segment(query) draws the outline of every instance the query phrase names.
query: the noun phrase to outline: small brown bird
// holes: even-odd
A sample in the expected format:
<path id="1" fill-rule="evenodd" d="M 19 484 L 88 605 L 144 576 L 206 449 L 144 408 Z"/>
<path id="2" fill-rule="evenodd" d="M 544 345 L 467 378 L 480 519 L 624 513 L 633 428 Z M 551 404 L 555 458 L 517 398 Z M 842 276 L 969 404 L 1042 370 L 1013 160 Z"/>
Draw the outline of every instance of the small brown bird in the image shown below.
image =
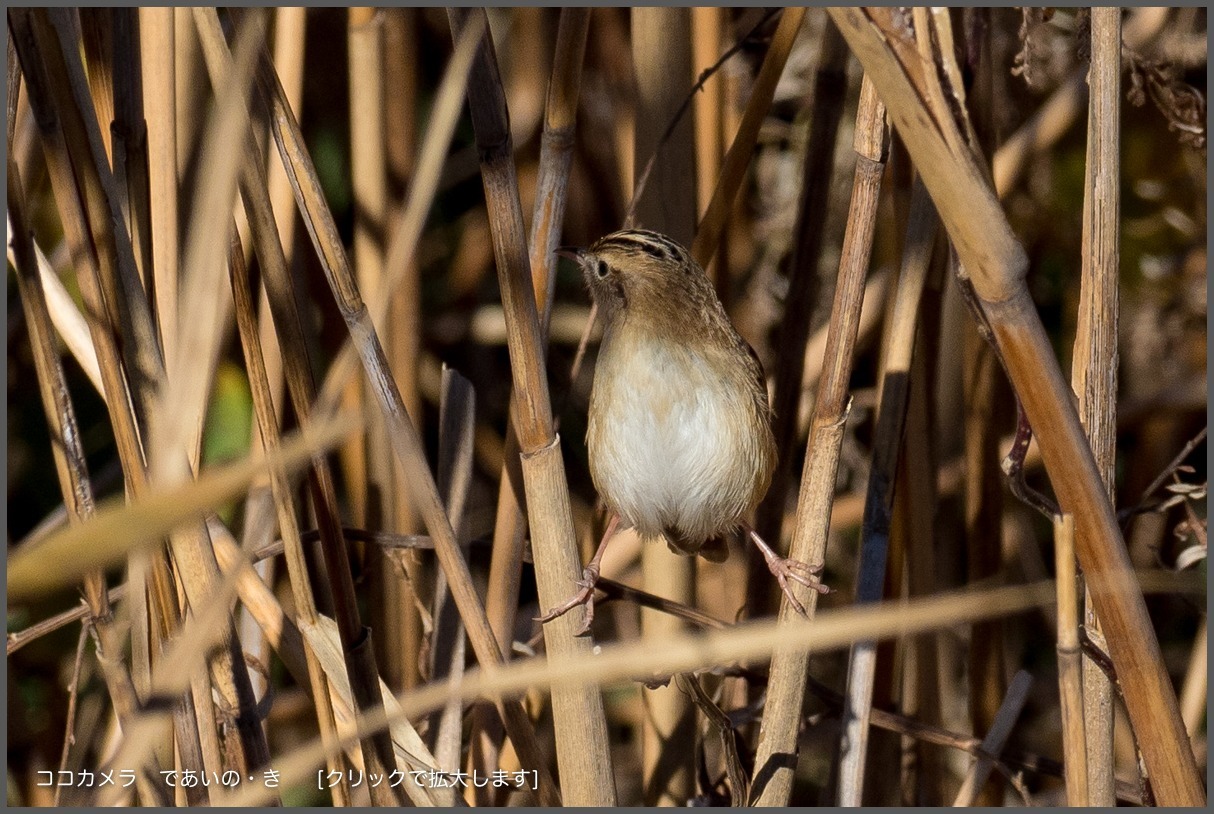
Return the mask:
<path id="1" fill-rule="evenodd" d="M 559 253 L 578 261 L 605 326 L 590 402 L 587 440 L 590 470 L 597 490 L 613 514 L 594 557 L 584 570 L 579 592 L 538 620 L 546 623 L 580 604 L 587 605 L 585 632 L 593 617 L 593 595 L 605 547 L 621 523 L 634 528 L 645 541 L 663 536 L 674 552 L 720 562 L 728 553 L 721 536 L 740 527 L 757 546 L 796 611 L 805 613 L 786 582 L 790 579 L 824 593 L 829 590 L 813 577 L 822 569 L 777 555 L 745 521 L 768 489 L 777 456 L 763 371 L 757 356 L 732 325 L 705 272 L 682 245 L 653 231 L 623 230 L 601 238 L 588 249 L 559 249 Z"/>

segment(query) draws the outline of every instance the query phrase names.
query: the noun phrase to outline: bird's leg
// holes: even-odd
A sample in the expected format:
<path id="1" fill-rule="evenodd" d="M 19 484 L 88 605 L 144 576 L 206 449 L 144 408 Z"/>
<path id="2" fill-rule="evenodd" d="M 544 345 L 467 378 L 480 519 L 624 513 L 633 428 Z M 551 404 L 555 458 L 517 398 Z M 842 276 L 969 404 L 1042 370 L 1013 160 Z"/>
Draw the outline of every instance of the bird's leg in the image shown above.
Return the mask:
<path id="1" fill-rule="evenodd" d="M 582 571 L 582 579 L 575 582 L 579 589 L 569 600 L 551 610 L 546 614 L 535 619 L 542 624 L 548 622 L 564 614 L 581 603 L 586 605 L 585 622 L 576 635 L 582 635 L 589 631 L 594 615 L 594 596 L 595 586 L 600 575 L 601 560 L 610 539 L 614 536 L 620 521 L 618 513 L 613 515 L 606 528 L 596 551 L 592 558 Z"/>
<path id="2" fill-rule="evenodd" d="M 822 570 L 822 565 L 812 566 L 794 559 L 781 557 L 767 544 L 751 526 L 743 523 L 743 528 L 748 537 L 756 546 L 765 558 L 769 570 L 776 578 L 781 589 L 795 611 L 802 615 L 807 615 L 804 606 L 794 595 L 788 583 L 790 579 L 822 594 L 829 593 L 830 589 L 821 583 L 817 576 Z"/>

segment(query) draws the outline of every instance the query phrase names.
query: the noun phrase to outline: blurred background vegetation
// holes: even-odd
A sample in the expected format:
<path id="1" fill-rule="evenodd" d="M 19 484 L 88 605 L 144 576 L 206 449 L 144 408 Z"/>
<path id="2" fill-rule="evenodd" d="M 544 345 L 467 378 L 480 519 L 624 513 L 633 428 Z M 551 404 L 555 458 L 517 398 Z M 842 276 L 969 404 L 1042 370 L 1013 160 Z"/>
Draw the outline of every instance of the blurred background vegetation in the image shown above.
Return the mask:
<path id="1" fill-rule="evenodd" d="M 1167 9 L 1140 23 L 1149 33 L 1123 52 L 1117 507 L 1139 504 L 1144 489 L 1205 425 L 1207 412 L 1206 9 Z M 1030 288 L 1066 372 L 1074 339 L 1085 162 L 1085 13 L 1075 8 L 1042 13 L 1006 7 L 985 13 L 994 83 L 990 145 L 1004 145 L 1078 80 L 1076 99 L 1050 135 L 1033 140 L 1002 200 L 1028 255 Z M 417 250 L 420 424 L 432 455 L 438 446 L 438 369 L 444 363 L 469 379 L 476 392 L 477 463 L 464 521 L 469 540 L 491 539 L 511 379 L 490 234 L 470 120 L 465 109 L 442 172 L 439 191 Z M 807 17 L 760 132 L 749 174 L 712 270 L 732 317 L 771 372 L 788 283 L 813 80 L 826 15 L 814 9 Z M 635 108 L 628 8 L 592 12 L 562 243 L 584 245 L 621 226 L 633 190 Z M 332 213 L 348 247 L 354 244 L 357 209 L 351 167 L 349 13 L 343 9 L 308 9 L 298 118 Z M 69 624 L 8 656 L 8 802 L 29 805 L 50 802 L 33 773 L 59 766 L 79 628 Z M 15 276 L 8 267 L 8 539 L 10 550 L 64 523 L 64 512 Z M 416 146 L 453 45 L 443 9 L 382 9 L 373 18 L 384 29 L 386 93 L 385 147 L 389 210 L 395 212 L 408 188 Z M 507 94 L 524 214 L 532 209 L 558 9 L 492 9 L 488 16 Z M 761 9 L 697 9 L 694 18 L 696 74 L 751 31 L 738 52 L 707 80 L 690 112 L 719 162 L 739 119 L 776 21 Z M 590 305 L 577 269 L 559 264 L 547 367 L 583 552 L 590 543 L 595 499 L 582 442 L 593 363 L 571 381 L 569 373 Z M 826 581 L 840 590 L 823 599 L 823 608 L 850 603 L 860 519 L 856 501 L 868 479 L 881 344 L 879 320 L 863 334 L 851 384 L 855 402 L 842 454 Z M 964 534 L 963 490 L 943 473 L 962 453 L 960 329 L 967 315 L 947 283 L 933 306 L 940 353 L 934 364 L 932 455 L 942 473 L 935 534 L 942 541 Z M 1005 664 L 1039 677 L 1009 751 L 1059 758 L 1053 631 L 1047 616 L 1028 614 L 1002 624 Z M 202 444 L 203 467 L 245 457 L 257 432 L 241 348 L 230 323 L 211 393 Z M 1137 568 L 1205 569 L 1205 502 L 1203 497 L 1142 513 L 1129 524 L 1126 539 Z M 34 236 L 73 297 L 81 301 L 33 118 L 23 98 L 11 147 L 21 173 Z M 861 70 L 851 58 L 818 272 L 823 286 L 809 320 L 813 331 L 826 324 L 850 195 L 853 124 Z M 305 230 L 297 227 L 288 251 L 314 370 L 322 376 L 347 334 Z M 106 408 L 70 353 L 62 355 L 97 497 L 122 494 L 123 480 Z M 1013 582 L 1051 574 L 1050 524 L 1005 494 L 999 578 Z M 209 106 L 209 88 L 185 18 L 179 17 L 178 98 L 191 123 L 180 130 L 181 188 L 189 190 L 202 172 L 193 144 Z M 1194 680 L 1193 647 L 1204 640 L 1205 607 L 1179 595 L 1149 598 L 1170 671 L 1180 687 Z M 76 739 L 69 765 L 95 766 L 107 752 L 112 714 L 99 670 L 85 658 L 78 683 Z M 606 694 L 621 803 L 639 801 L 636 744 L 641 716 L 634 691 L 624 688 Z M 304 689 L 272 660 L 273 703 L 266 726 L 274 755 L 316 732 Z M 897 269 L 909 172 L 904 153 L 894 150 L 872 254 L 873 274 Z M 734 620 L 744 603 L 745 565 L 736 548 L 729 564 L 701 566 L 700 608 L 721 619 Z M 823 724 L 806 728 L 795 802 L 814 803 L 827 785 L 837 730 Z M 964 656 L 942 667 L 942 726 L 969 735 Z M 78 602 L 77 589 L 7 607 L 9 636 Z M 595 636 L 610 639 L 636 636 L 636 607 L 614 601 L 604 606 Z M 964 546 L 941 542 L 937 588 L 968 583 Z M 337 456 L 344 523 L 362 524 L 350 499 L 351 451 Z M 842 687 L 845 653 L 815 660 L 814 676 L 827 687 Z M 354 556 L 354 579 L 365 602 L 379 591 L 368 552 Z M 521 587 L 519 641 L 538 606 L 529 565 Z M 1030 771 L 1023 779 L 1038 803 L 1055 799 L 1060 780 Z M 1183 483 L 1206 483 L 1205 444 L 1186 458 Z M 1133 776 L 1132 746 L 1125 724 L 1119 727 L 1118 772 Z M 219 513 L 233 531 L 243 525 L 244 502 L 234 502 Z M 468 556 L 475 576 L 483 581 L 488 549 L 473 546 Z M 962 655 L 970 633 L 956 629 L 941 638 Z M 801 472 L 805 427 L 791 450 L 793 472 Z M 621 564 L 614 577 L 636 584 L 636 562 Z M 713 177 L 700 175 L 697 208 L 702 212 Z M 838 714 L 821 696 L 808 707 L 827 719 Z M 326 803 L 327 796 L 291 794 L 284 802 Z M 1205 715 L 1197 715 L 1199 756 L 1205 756 Z M 1048 492 L 1048 480 L 1037 465 L 1029 482 Z M 1006 437 L 1014 428 L 1010 405 L 997 431 Z M 896 789 L 873 800 L 900 802 Z"/>

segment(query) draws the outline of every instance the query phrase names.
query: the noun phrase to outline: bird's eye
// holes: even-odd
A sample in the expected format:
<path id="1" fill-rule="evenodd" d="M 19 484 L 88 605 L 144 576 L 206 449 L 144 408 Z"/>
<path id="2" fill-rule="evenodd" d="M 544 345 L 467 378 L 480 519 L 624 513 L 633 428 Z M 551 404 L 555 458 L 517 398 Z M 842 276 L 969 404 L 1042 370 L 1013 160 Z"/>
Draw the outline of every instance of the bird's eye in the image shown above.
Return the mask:
<path id="1" fill-rule="evenodd" d="M 598 278 L 602 279 L 608 277 L 609 269 L 605 261 L 599 260 L 595 268 L 595 272 Z"/>

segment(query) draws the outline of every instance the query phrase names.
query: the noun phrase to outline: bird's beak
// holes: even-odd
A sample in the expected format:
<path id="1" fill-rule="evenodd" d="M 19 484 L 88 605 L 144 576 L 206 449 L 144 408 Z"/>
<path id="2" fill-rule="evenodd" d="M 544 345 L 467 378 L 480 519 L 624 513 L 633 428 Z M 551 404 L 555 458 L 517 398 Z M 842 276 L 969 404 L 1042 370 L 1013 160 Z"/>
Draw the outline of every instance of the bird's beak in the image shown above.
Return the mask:
<path id="1" fill-rule="evenodd" d="M 558 255 L 580 263 L 585 253 L 584 249 L 576 247 L 564 246 L 566 247 L 558 247 L 555 252 Z"/>

